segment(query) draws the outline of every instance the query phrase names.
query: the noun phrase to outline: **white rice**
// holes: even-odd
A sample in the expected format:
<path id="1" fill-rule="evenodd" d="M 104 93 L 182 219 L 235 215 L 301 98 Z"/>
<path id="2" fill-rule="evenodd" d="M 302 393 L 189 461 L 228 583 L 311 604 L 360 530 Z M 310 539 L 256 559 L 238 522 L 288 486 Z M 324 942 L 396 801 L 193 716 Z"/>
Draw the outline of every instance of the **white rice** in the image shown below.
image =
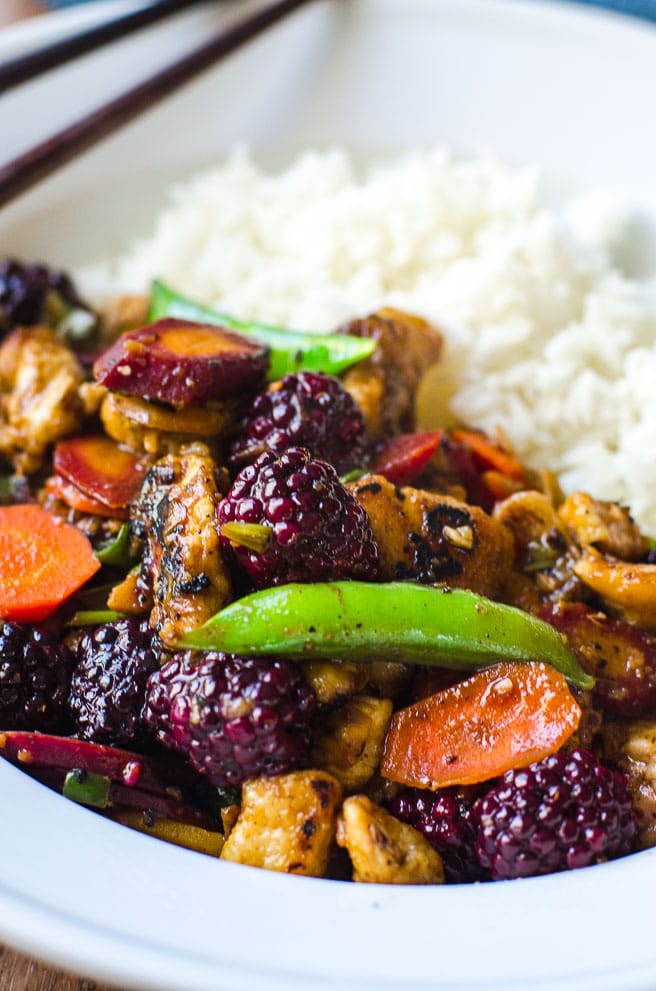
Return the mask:
<path id="1" fill-rule="evenodd" d="M 243 317 L 322 331 L 387 303 L 421 314 L 443 330 L 447 340 L 446 360 L 453 377 L 452 413 L 490 432 L 501 426 L 526 461 L 558 470 L 565 490 L 586 489 L 599 497 L 628 503 L 645 530 L 656 534 L 656 296 L 655 286 L 626 279 L 612 263 L 608 249 L 619 229 L 584 244 L 562 218 L 539 204 L 535 172 L 507 169 L 489 158 L 454 163 L 443 151 L 418 152 L 358 175 L 346 152 L 306 153 L 281 174 L 266 174 L 244 152 L 235 152 L 226 163 L 175 188 L 151 233 L 122 256 L 79 276 L 89 290 L 145 291 L 152 277 L 161 277 L 192 298 Z"/>

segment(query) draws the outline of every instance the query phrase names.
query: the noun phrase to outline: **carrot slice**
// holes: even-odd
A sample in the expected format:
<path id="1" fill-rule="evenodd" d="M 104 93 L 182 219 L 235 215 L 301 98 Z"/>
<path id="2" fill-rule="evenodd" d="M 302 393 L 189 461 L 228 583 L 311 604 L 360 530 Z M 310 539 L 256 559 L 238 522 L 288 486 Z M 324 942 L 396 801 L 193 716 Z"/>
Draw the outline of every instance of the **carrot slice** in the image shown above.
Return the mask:
<path id="1" fill-rule="evenodd" d="M 129 519 L 129 511 L 125 509 L 112 509 L 108 506 L 86 495 L 73 484 L 67 481 L 60 476 L 56 475 L 49 478 L 45 484 L 45 489 L 49 494 L 65 503 L 70 507 L 83 513 L 119 519 Z"/>
<path id="2" fill-rule="evenodd" d="M 443 439 L 443 430 L 432 431 L 401 435 L 389 438 L 377 446 L 370 461 L 369 471 L 383 476 L 395 485 L 408 485 L 425 469 Z"/>
<path id="3" fill-rule="evenodd" d="M 523 486 L 521 482 L 499 471 L 490 469 L 483 471 L 481 476 L 484 483 L 491 494 L 495 502 L 505 499 L 521 490 Z"/>
<path id="4" fill-rule="evenodd" d="M 49 512 L 34 504 L 0 507 L 0 617 L 9 620 L 38 622 L 44 619 L 93 576 L 100 567 L 88 539 L 75 527 L 58 521 Z"/>
<path id="5" fill-rule="evenodd" d="M 108 437 L 101 435 L 76 437 L 60 441 L 54 449 L 53 462 L 55 473 L 63 478 L 93 500 L 104 504 L 112 509 L 125 509 L 138 494 L 150 461 L 122 448 Z"/>
<path id="6" fill-rule="evenodd" d="M 578 727 L 582 712 L 570 691 L 564 676 L 549 665 L 540 662 L 520 663 L 505 662 L 478 672 L 467 680 L 435 694 L 394 714 L 386 738 L 381 770 L 384 777 L 408 786 L 435 789 L 453 785 L 475 784 L 498 776 L 510 769 L 522 768 L 557 751 Z"/>
<path id="7" fill-rule="evenodd" d="M 491 469 L 518 481 L 523 481 L 525 477 L 525 469 L 519 460 L 502 449 L 482 433 L 477 431 L 457 429 L 451 433 L 451 438 L 456 442 L 461 444 L 470 450 L 476 463 L 481 470 Z"/>

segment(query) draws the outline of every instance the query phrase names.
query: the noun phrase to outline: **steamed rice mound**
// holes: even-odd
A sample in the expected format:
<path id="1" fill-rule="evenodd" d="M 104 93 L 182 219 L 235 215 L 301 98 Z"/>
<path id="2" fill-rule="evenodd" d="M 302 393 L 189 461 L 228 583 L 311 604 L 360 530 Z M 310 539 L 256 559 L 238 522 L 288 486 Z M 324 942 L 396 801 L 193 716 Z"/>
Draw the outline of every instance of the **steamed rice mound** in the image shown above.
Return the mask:
<path id="1" fill-rule="evenodd" d="M 526 462 L 558 470 L 565 490 L 586 489 L 599 497 L 628 503 L 644 529 L 656 535 L 656 292 L 653 285 L 629 280 L 613 267 L 604 245 L 578 242 L 561 218 L 539 204 L 535 173 L 506 168 L 488 158 L 456 163 L 441 151 L 416 153 L 359 174 L 345 152 L 306 153 L 281 174 L 266 174 L 245 153 L 234 153 L 226 163 L 175 188 L 149 236 L 102 268 L 102 280 L 114 291 L 145 291 L 152 277 L 161 277 L 192 298 L 244 317 L 321 331 L 387 303 L 417 313 L 438 325 L 446 335 L 451 415 L 491 432 L 501 426 Z M 97 291 L 99 269 L 86 283 Z"/>

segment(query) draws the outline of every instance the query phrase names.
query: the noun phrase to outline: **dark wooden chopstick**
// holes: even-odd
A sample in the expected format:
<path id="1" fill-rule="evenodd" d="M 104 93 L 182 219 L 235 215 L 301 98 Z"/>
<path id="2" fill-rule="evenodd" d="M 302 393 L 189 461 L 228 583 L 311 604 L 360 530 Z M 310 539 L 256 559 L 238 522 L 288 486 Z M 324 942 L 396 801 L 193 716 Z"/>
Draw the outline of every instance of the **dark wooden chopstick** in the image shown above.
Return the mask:
<path id="1" fill-rule="evenodd" d="M 196 76 L 239 48 L 262 32 L 311 0 L 278 0 L 241 19 L 180 60 L 38 144 L 0 168 L 0 207 L 45 178 L 78 155 L 118 129 Z"/>
<path id="2" fill-rule="evenodd" d="M 136 31 L 206 0 L 160 0 L 156 3 L 151 3 L 131 13 L 113 19 L 98 26 L 0 65 L 0 95 L 21 84 L 42 74 Z"/>

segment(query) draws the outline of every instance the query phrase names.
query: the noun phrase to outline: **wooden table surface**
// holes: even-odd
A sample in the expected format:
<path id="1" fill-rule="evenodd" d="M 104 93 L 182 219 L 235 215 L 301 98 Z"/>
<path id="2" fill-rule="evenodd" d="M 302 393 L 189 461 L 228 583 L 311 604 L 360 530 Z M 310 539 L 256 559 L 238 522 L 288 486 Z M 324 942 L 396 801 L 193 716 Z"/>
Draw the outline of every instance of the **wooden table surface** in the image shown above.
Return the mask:
<path id="1" fill-rule="evenodd" d="M 89 979 L 72 975 L 61 971 L 49 968 L 34 960 L 15 952 L 9 948 L 0 946 L 0 991 L 120 991 L 120 989 L 112 988 Z"/>
<path id="2" fill-rule="evenodd" d="M 0 945 L 0 991 L 116 991 L 86 978 L 74 976 L 61 971 L 49 968 L 36 961 Z M 0 0 L 0 27 L 18 19 L 40 13 L 44 7 L 41 0 Z"/>

